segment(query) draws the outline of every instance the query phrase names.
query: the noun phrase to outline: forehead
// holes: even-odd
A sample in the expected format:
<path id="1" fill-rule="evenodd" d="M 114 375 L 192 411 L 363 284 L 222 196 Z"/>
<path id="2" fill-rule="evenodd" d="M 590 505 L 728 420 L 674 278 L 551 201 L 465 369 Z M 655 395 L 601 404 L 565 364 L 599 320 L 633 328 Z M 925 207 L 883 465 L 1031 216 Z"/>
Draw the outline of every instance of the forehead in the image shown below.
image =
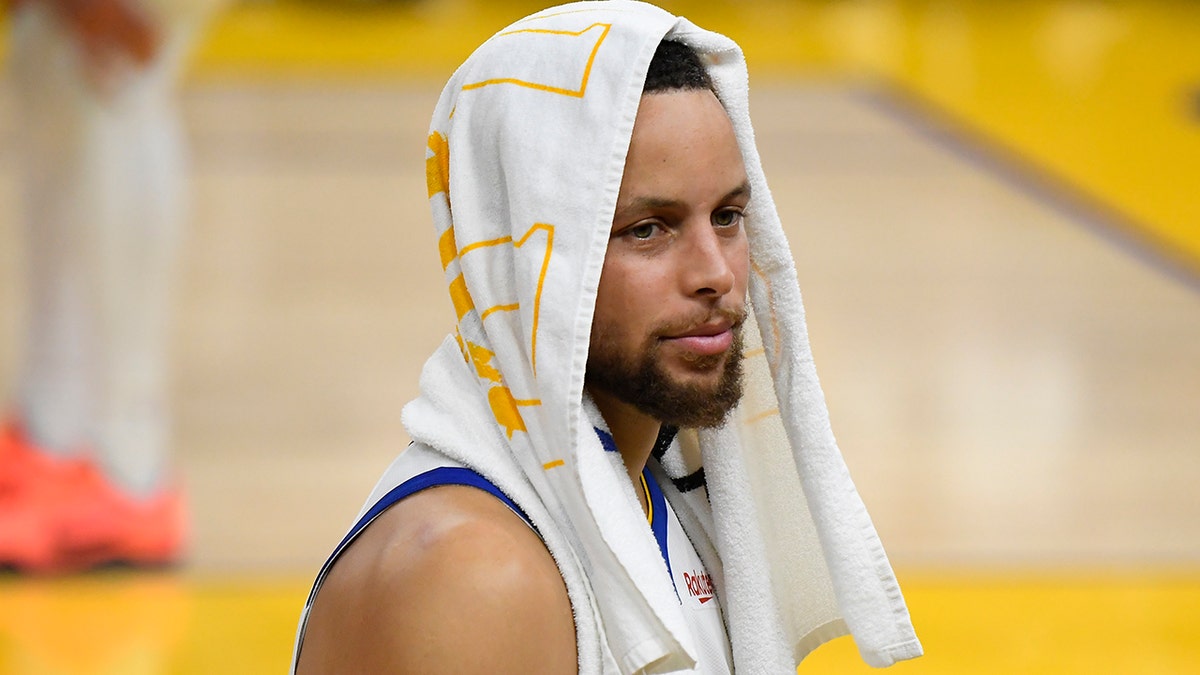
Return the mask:
<path id="1" fill-rule="evenodd" d="M 723 195 L 746 182 L 746 172 L 732 124 L 723 107 L 710 90 L 673 90 L 642 96 L 634 126 L 618 199 L 618 207 L 634 199 L 658 197 L 702 202 L 714 195 Z"/>

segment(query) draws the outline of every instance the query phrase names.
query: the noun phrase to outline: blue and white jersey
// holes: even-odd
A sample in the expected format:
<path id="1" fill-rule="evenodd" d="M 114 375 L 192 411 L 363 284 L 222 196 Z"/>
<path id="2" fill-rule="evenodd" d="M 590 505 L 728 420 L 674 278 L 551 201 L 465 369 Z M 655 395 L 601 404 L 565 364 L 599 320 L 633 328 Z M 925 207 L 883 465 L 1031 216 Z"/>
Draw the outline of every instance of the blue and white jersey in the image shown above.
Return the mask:
<path id="1" fill-rule="evenodd" d="M 715 593 L 714 583 L 677 517 L 651 473 L 647 468 L 642 475 L 642 485 L 647 497 L 649 524 L 674 584 L 675 590 L 697 649 L 697 667 L 692 672 L 707 675 L 726 675 L 732 672 L 732 656 L 719 602 Z M 390 466 L 358 518 L 319 572 L 302 613 L 298 630 L 291 672 L 295 670 L 311 606 L 328 572 L 342 553 L 376 518 L 402 499 L 429 488 L 446 485 L 466 485 L 489 492 L 504 503 L 533 528 L 531 521 L 516 503 L 482 475 L 419 444 L 413 444 Z M 608 448 L 612 440 L 604 431 L 596 430 Z"/>
<path id="2" fill-rule="evenodd" d="M 672 579 L 690 631 L 698 651 L 696 673 L 728 674 L 732 672 L 732 656 L 719 602 L 716 595 L 712 577 L 701 561 L 691 541 L 687 536 L 678 518 L 648 469 L 643 471 L 642 479 L 647 492 L 650 524 Z"/>

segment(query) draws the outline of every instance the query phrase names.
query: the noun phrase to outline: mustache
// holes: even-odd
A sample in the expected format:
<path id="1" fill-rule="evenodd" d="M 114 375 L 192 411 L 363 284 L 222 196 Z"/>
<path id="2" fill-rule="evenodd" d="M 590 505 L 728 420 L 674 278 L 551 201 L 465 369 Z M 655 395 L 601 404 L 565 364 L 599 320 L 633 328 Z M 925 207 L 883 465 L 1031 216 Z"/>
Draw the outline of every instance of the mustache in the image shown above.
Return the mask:
<path id="1" fill-rule="evenodd" d="M 724 321 L 731 324 L 731 331 L 739 332 L 748 315 L 748 310 L 744 307 L 739 308 L 729 307 L 715 307 L 707 311 L 697 313 L 659 326 L 654 332 L 654 338 L 660 338 L 685 333 L 707 324 L 719 321 Z"/>

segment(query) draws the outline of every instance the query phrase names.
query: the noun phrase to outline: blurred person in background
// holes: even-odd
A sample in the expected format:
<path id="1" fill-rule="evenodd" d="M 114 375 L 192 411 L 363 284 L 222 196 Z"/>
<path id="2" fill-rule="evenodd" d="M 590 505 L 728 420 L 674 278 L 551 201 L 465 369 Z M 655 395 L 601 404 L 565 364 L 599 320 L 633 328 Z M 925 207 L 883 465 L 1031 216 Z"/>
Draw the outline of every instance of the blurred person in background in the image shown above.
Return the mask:
<path id="1" fill-rule="evenodd" d="M 183 490 L 170 470 L 169 328 L 178 252 L 188 212 L 185 145 L 175 96 L 182 69 L 200 28 L 220 0 L 12 0 L 10 4 L 11 52 L 9 56 L 16 93 L 19 190 L 26 276 L 22 349 L 12 399 L 0 428 L 0 566 L 33 572 L 73 571 L 116 562 L 155 566 L 179 560 L 187 538 Z"/>

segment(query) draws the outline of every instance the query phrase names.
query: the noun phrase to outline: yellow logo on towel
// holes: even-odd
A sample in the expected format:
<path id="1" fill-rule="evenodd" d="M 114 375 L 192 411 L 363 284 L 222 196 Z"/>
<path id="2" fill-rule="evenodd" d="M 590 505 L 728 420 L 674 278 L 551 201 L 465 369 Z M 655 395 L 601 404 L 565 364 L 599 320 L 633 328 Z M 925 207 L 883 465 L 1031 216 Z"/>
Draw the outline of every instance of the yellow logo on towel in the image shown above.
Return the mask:
<path id="1" fill-rule="evenodd" d="M 449 290 L 454 307 L 459 321 L 470 311 L 475 308 L 474 302 L 468 289 L 464 276 L 460 273 L 451 283 Z"/>
<path id="2" fill-rule="evenodd" d="M 440 133 L 435 131 L 429 135 L 427 143 L 432 155 L 426 158 L 426 175 L 428 196 L 432 197 L 440 192 L 448 192 L 449 176 L 449 151 L 447 138 Z"/>
<path id="3" fill-rule="evenodd" d="M 498 423 L 505 429 L 507 435 L 510 439 L 515 431 L 526 431 L 526 427 L 518 409 L 518 404 L 507 387 L 496 386 L 489 389 L 488 394 L 489 404 Z"/>
<path id="4" fill-rule="evenodd" d="M 544 233 L 544 250 L 534 296 L 530 344 L 531 364 L 535 377 L 537 370 L 537 340 L 542 296 L 554 246 L 554 226 L 547 223 L 534 223 L 523 236 L 515 241 L 511 235 L 470 243 L 455 251 L 455 235 L 453 227 L 447 229 L 442 235 L 439 242 L 444 270 L 457 257 L 463 257 L 474 252 L 489 250 L 507 244 L 519 249 L 533 242 L 535 246 L 543 242 L 541 238 L 534 238 L 535 234 Z M 451 282 L 449 290 L 459 322 L 469 312 L 477 308 L 463 274 L 459 274 Z M 479 314 L 480 322 L 496 312 L 511 312 L 519 309 L 521 304 L 513 302 L 504 302 L 485 307 Z M 483 290 L 486 297 L 488 288 Z"/>
<path id="5" fill-rule="evenodd" d="M 476 371 L 480 377 L 498 384 L 501 382 L 501 372 L 491 365 L 491 361 L 495 354 L 491 350 L 476 344 L 468 342 L 468 347 L 472 362 L 475 364 Z"/>
<path id="6" fill-rule="evenodd" d="M 519 406 L 540 405 L 540 400 L 517 400 L 512 394 L 509 388 L 502 385 L 502 374 L 492 363 L 495 353 L 483 346 L 466 341 L 467 351 L 479 377 L 496 384 L 488 389 L 488 402 L 496 420 L 505 430 L 510 439 L 515 431 L 528 431 L 519 410 Z"/>
<path id="7" fill-rule="evenodd" d="M 593 23 L 578 30 L 560 30 L 533 28 L 524 28 L 498 34 L 496 38 L 503 38 L 509 41 L 518 40 L 529 44 L 528 53 L 539 53 L 549 41 L 556 42 L 555 48 L 564 50 L 574 58 L 577 68 L 564 67 L 554 71 L 546 72 L 544 60 L 528 59 L 514 64 L 508 61 L 486 62 L 480 65 L 484 73 L 491 68 L 498 69 L 481 80 L 464 84 L 462 90 L 467 91 L 500 84 L 513 85 L 570 97 L 581 98 L 585 96 L 592 69 L 601 46 L 610 32 L 612 23 Z"/>

